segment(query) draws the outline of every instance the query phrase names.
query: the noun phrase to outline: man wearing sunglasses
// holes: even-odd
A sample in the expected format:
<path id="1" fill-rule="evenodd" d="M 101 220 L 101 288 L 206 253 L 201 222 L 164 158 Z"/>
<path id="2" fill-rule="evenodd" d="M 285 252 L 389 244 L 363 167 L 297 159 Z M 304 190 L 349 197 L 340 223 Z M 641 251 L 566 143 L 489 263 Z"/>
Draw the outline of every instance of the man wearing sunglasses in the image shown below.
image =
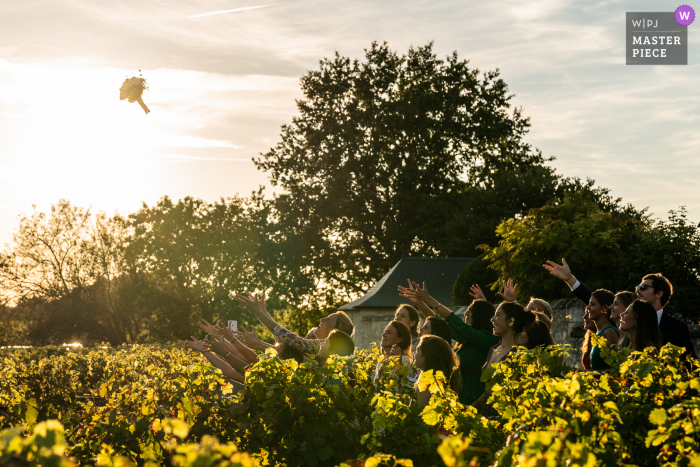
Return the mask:
<path id="1" fill-rule="evenodd" d="M 642 283 L 635 288 L 637 295 L 642 299 L 653 305 L 657 313 L 658 321 L 663 345 L 669 342 L 674 345 L 686 348 L 683 357 L 690 356 L 696 357 L 695 351 L 690 338 L 688 325 L 681 321 L 664 312 L 663 308 L 669 301 L 673 293 L 673 288 L 671 282 L 660 273 L 658 274 L 649 274 L 644 277 Z"/>
<path id="2" fill-rule="evenodd" d="M 685 348 L 683 359 L 690 355 L 697 358 L 693 345 L 690 339 L 688 325 L 664 312 L 663 307 L 668 303 L 673 292 L 673 286 L 661 273 L 645 275 L 641 284 L 634 289 L 639 297 L 653 305 L 657 313 L 659 328 L 662 340 L 661 345 L 668 343 Z M 567 282 L 575 295 L 586 304 L 590 301 L 591 291 L 577 280 L 564 258 L 561 265 L 549 260 L 543 266 L 550 274 Z"/>

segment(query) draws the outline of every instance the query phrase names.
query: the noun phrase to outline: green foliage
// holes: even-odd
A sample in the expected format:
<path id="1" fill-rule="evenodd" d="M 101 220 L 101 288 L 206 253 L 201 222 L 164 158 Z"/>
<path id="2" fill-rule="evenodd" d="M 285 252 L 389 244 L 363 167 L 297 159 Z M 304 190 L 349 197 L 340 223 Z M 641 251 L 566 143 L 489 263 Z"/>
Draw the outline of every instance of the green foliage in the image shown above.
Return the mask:
<path id="1" fill-rule="evenodd" d="M 629 248 L 639 240 L 645 222 L 623 213 L 603 211 L 588 192 L 583 191 L 566 195 L 561 203 L 557 203 L 532 210 L 529 215 L 521 219 L 510 219 L 499 225 L 497 232 L 502 238 L 498 246 L 490 251 L 486 258 L 499 273 L 500 279 L 513 278 L 518 285 L 517 298 L 524 303 L 532 296 L 549 300 L 567 296 L 571 293 L 565 283 L 554 278 L 541 266 L 548 260 L 560 261 L 565 257 L 573 272 L 593 290 L 602 287 L 614 290 L 624 290 L 630 261 Z"/>
<path id="2" fill-rule="evenodd" d="M 694 360 L 690 369 L 679 361 L 682 349 L 668 345 L 660 350 L 602 352 L 612 369 L 608 373 L 578 372 L 564 365 L 566 348 L 520 349 L 485 374 L 491 395 L 488 401 L 496 415 L 490 419 L 459 403 L 457 395 L 447 388 L 443 373 L 425 372 L 417 388 L 432 393 L 427 407 L 419 406 L 406 379 L 409 370 L 393 359 L 385 359 L 376 349 L 357 352 L 353 357 L 331 357 L 326 363 L 282 361 L 270 350 L 246 374 L 246 387 L 237 395 L 217 371 L 201 364 L 200 357 L 173 347 L 145 347 L 68 351 L 51 348 L 0 351 L 0 422 L 5 430 L 0 433 L 0 465 L 36 466 L 41 465 L 157 466 L 251 466 L 255 465 L 440 466 L 456 467 L 477 466 L 692 466 L 700 464 L 700 430 L 696 422 L 700 414 L 700 369 Z M 377 383 L 372 379 L 380 362 Z"/>
<path id="3" fill-rule="evenodd" d="M 498 280 L 499 276 L 497 272 L 490 267 L 491 262 L 486 259 L 488 252 L 484 252 L 469 263 L 459 275 L 456 280 L 453 287 L 453 299 L 452 304 L 458 306 L 465 306 L 470 304 L 474 300 L 469 294 L 471 286 L 478 284 L 481 288 L 490 304 L 499 302 L 499 297 L 490 287 Z"/>
<path id="4" fill-rule="evenodd" d="M 688 218 L 684 208 L 671 212 L 668 221 L 652 220 L 628 208 L 602 206 L 594 193 L 582 191 L 566 195 L 562 201 L 531 210 L 529 215 L 521 219 L 510 219 L 499 225 L 497 231 L 501 238 L 498 247 L 489 251 L 485 258 L 499 274 L 499 279 L 512 278 L 518 283 L 517 298 L 524 302 L 533 296 L 549 300 L 569 296 L 571 292 L 564 282 L 553 278 L 542 266 L 548 259 L 558 262 L 565 257 L 573 273 L 592 290 L 603 288 L 614 291 L 632 290 L 645 274 L 661 272 L 672 281 L 675 292 L 667 309 L 690 320 L 696 320 L 700 312 L 700 232 Z M 500 280 L 493 287 L 498 287 Z"/>
<path id="5" fill-rule="evenodd" d="M 301 79 L 304 98 L 297 101 L 300 116 L 281 128 L 281 142 L 255 162 L 259 168 L 269 173 L 272 184 L 283 188 L 269 206 L 274 219 L 269 225 L 268 246 L 271 257 L 285 259 L 279 263 L 281 286 L 288 291 L 300 290 L 308 300 L 322 304 L 336 304 L 368 289 L 406 253 L 417 256 L 475 256 L 477 244 L 495 244 L 494 229 L 501 220 L 541 205 L 556 194 L 560 182 L 545 157 L 522 141 L 530 125 L 519 109 L 511 109 L 511 94 L 496 70 L 482 73 L 454 54 L 442 59 L 436 56 L 432 44 L 411 48 L 401 56 L 384 44 L 373 43 L 361 61 L 341 56 L 322 60 L 318 70 L 311 71 Z"/>
<path id="6" fill-rule="evenodd" d="M 670 303 L 664 309 L 696 322 L 700 317 L 700 231 L 697 227 L 697 223 L 688 219 L 685 207 L 681 207 L 678 211 L 670 211 L 668 221 L 656 220 L 630 248 L 626 290 L 629 290 L 641 282 L 641 278 L 647 274 L 660 272 L 670 279 L 673 285 L 674 293 Z"/>

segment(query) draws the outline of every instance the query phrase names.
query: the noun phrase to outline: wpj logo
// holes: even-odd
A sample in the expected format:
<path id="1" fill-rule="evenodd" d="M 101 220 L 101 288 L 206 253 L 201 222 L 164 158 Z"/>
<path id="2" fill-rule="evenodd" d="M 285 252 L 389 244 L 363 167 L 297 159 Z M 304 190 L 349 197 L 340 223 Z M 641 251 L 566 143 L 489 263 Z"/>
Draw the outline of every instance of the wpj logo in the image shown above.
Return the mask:
<path id="1" fill-rule="evenodd" d="M 688 34 L 686 25 L 691 23 L 694 18 L 694 11 L 687 6 L 688 10 L 679 9 L 675 12 L 664 12 L 626 13 L 626 65 L 687 65 Z"/>

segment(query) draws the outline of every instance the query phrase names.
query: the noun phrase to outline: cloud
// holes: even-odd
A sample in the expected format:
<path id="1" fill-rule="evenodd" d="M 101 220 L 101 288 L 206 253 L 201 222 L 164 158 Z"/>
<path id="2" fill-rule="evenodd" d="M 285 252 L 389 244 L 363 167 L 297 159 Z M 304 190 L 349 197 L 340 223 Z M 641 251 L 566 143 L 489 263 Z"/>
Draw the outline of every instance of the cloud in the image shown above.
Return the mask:
<path id="1" fill-rule="evenodd" d="M 264 5 L 248 7 L 233 9 L 217 11 L 206 13 L 191 15 L 187 16 L 187 18 L 196 18 L 216 15 L 229 13 L 236 12 L 245 11 L 263 8 L 276 5 L 277 4 L 267 4 L 269 5 Z"/>

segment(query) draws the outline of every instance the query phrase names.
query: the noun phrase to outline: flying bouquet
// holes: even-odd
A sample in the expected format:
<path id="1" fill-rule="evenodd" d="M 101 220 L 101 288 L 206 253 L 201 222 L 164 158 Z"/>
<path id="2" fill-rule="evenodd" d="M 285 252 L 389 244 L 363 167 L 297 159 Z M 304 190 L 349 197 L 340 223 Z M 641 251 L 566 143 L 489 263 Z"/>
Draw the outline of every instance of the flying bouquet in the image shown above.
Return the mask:
<path id="1" fill-rule="evenodd" d="M 144 91 L 148 89 L 145 79 L 140 77 L 132 77 L 126 79 L 123 83 L 120 89 L 120 100 L 124 100 L 126 99 L 131 103 L 138 102 L 147 115 L 150 111 L 143 101 L 141 97 Z"/>

